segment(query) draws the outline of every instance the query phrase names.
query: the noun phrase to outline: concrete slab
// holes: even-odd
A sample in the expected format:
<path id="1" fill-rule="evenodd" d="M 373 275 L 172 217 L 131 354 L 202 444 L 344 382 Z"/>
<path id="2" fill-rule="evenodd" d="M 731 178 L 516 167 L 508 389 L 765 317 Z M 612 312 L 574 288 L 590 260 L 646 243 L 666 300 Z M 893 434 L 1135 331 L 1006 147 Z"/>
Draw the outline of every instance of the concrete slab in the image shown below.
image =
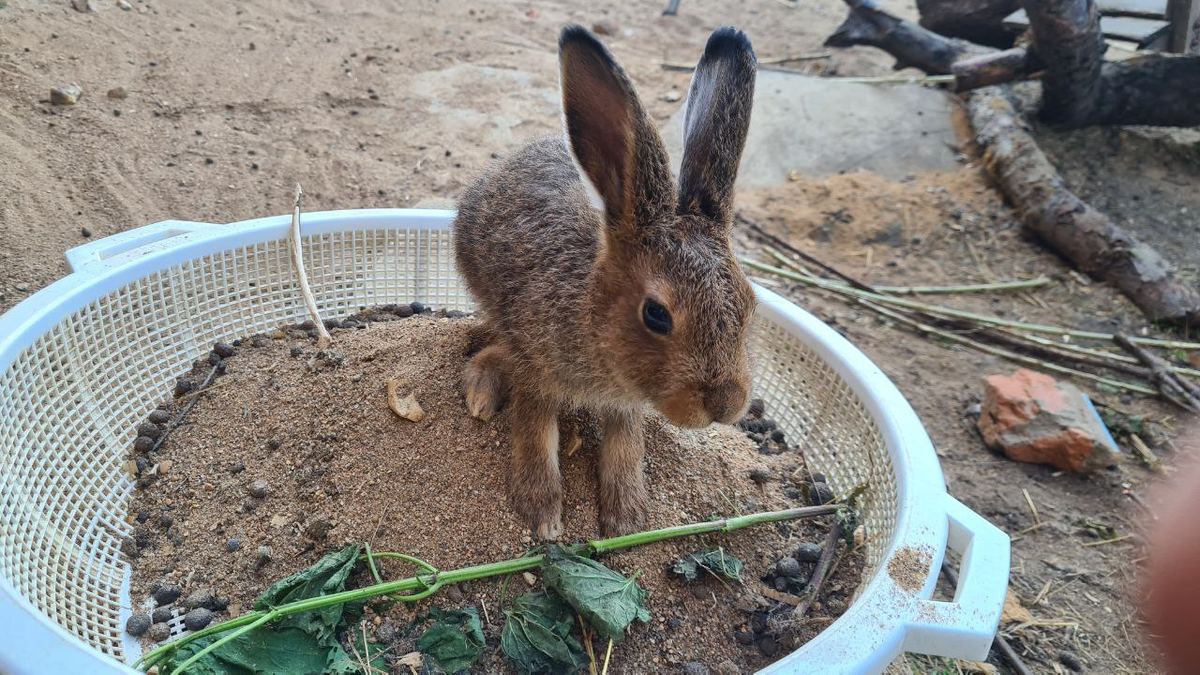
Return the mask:
<path id="1" fill-rule="evenodd" d="M 766 71 L 758 73 L 751 127 L 738 178 L 738 189 L 756 189 L 785 182 L 789 171 L 796 170 L 809 175 L 823 175 L 865 169 L 895 180 L 922 170 L 946 170 L 955 168 L 957 138 L 950 119 L 955 104 L 948 93 L 917 85 L 876 85 L 845 83 L 830 79 Z M 662 132 L 676 172 L 680 165 L 683 106 L 667 122 Z"/>

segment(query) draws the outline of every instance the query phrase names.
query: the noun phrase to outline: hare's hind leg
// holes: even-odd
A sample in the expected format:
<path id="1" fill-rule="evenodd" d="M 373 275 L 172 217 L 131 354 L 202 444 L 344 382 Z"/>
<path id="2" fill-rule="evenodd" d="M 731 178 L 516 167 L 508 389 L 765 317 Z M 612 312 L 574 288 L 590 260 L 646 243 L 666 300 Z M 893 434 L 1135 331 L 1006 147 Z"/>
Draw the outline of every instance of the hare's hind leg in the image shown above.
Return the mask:
<path id="1" fill-rule="evenodd" d="M 644 444 L 643 417 L 641 410 L 624 410 L 602 412 L 602 439 L 599 462 L 600 510 L 601 528 L 606 537 L 628 534 L 640 530 L 644 524 L 648 499 L 644 482 L 643 468 Z"/>
<path id="2" fill-rule="evenodd" d="M 512 471 L 510 489 L 510 500 L 513 507 L 523 518 L 539 539 L 546 540 L 558 539 L 563 530 L 561 519 L 562 503 L 562 489 L 558 458 L 559 445 L 558 410 L 554 402 L 537 394 L 517 389 L 512 392 L 510 411 L 512 440 Z"/>
<path id="3" fill-rule="evenodd" d="M 466 402 L 470 415 L 484 421 L 490 420 L 503 404 L 508 392 L 508 382 L 504 367 L 504 362 L 508 356 L 507 348 L 497 344 L 493 344 L 484 348 L 472 357 L 464 372 L 464 387 Z"/>

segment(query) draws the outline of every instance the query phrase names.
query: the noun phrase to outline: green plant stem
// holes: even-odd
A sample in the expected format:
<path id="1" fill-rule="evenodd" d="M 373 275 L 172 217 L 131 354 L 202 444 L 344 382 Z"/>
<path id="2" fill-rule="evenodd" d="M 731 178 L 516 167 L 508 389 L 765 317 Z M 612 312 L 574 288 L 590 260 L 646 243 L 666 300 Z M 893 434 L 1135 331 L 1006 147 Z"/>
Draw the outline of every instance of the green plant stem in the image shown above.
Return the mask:
<path id="1" fill-rule="evenodd" d="M 194 656 L 171 673 L 177 675 L 186 666 L 218 645 L 270 621 L 293 614 L 317 610 L 330 606 L 412 591 L 422 591 L 409 595 L 395 595 L 396 599 L 408 602 L 414 602 L 427 597 L 447 585 L 534 569 L 542 564 L 544 554 L 485 564 L 410 577 L 285 604 L 266 611 L 258 610 L 205 629 L 154 650 L 135 663 L 135 667 L 149 667 L 162 662 L 174 650 L 199 638 L 237 628 L 237 632 L 220 640 Z M 761 524 L 834 514 L 841 505 L 829 504 L 753 514 L 707 522 L 688 524 L 605 539 L 593 540 L 565 548 L 576 555 L 591 555 L 704 533 L 727 532 Z M 423 561 L 398 553 L 379 552 L 370 554 L 373 558 L 386 557 L 400 558 L 429 569 L 434 569 Z"/>
<path id="2" fill-rule="evenodd" d="M 1079 330 L 1017 321 L 924 303 L 913 300 L 868 292 L 768 265 L 741 256 L 738 260 L 747 267 L 812 286 L 849 296 L 947 317 L 967 320 L 989 325 L 1000 326 L 1033 332 L 1057 335 L 1069 335 L 1076 338 L 1101 341 L 1111 343 L 1113 334 Z M 1172 340 L 1138 337 L 1130 337 L 1131 342 L 1139 345 L 1200 351 L 1200 343 Z"/>

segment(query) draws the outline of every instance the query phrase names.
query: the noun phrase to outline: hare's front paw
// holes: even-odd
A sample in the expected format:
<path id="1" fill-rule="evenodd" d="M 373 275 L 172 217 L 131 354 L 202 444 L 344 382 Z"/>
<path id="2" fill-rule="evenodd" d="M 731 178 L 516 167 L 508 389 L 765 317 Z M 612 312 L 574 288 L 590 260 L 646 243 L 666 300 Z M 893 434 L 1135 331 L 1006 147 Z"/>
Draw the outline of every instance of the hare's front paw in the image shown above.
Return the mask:
<path id="1" fill-rule="evenodd" d="M 477 353 L 470 361 L 464 372 L 464 387 L 468 411 L 471 416 L 484 421 L 489 421 L 500 408 L 506 395 L 507 385 L 502 365 L 505 354 L 504 349 L 497 345 L 492 345 Z"/>
<path id="2" fill-rule="evenodd" d="M 601 487 L 600 522 L 605 537 L 619 536 L 641 531 L 645 525 L 648 497 L 639 472 L 635 480 L 624 482 L 619 481 L 612 485 Z"/>
<path id="3" fill-rule="evenodd" d="M 562 507 L 562 494 L 560 488 L 544 485 L 537 489 L 516 487 L 511 497 L 513 508 L 523 519 L 539 540 L 546 541 L 556 540 L 564 533 L 561 515 Z"/>

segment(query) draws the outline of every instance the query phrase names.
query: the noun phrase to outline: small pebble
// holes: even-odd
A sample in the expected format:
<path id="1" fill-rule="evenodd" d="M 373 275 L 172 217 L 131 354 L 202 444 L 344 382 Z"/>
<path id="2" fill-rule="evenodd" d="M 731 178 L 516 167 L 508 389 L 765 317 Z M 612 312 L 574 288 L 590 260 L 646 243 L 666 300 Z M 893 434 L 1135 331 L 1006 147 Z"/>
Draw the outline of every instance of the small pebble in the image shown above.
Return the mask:
<path id="1" fill-rule="evenodd" d="M 117 87 L 110 89 L 107 93 L 107 97 L 113 99 L 126 99 L 128 95 L 127 91 L 122 87 Z"/>
<path id="2" fill-rule="evenodd" d="M 145 453 L 150 452 L 154 445 L 154 439 L 146 436 L 140 436 L 135 439 L 134 446 L 134 451 L 138 453 Z"/>
<path id="3" fill-rule="evenodd" d="M 458 603 L 462 602 L 465 598 L 465 594 L 459 589 L 457 585 L 450 585 L 446 592 L 451 601 Z"/>
<path id="4" fill-rule="evenodd" d="M 817 563 L 822 553 L 821 547 L 817 544 L 805 542 L 800 544 L 797 548 L 794 555 L 798 561 L 806 563 Z"/>
<path id="5" fill-rule="evenodd" d="M 411 305 L 397 305 L 392 313 L 401 318 L 406 318 L 412 316 L 414 312 Z"/>
<path id="6" fill-rule="evenodd" d="M 789 581 L 786 577 L 780 576 L 775 578 L 773 582 L 773 586 L 776 591 L 783 592 L 788 591 Z"/>
<path id="7" fill-rule="evenodd" d="M 466 313 L 460 310 L 449 310 L 446 314 L 446 318 L 457 319 L 466 317 Z"/>
<path id="8" fill-rule="evenodd" d="M 822 505 L 831 502 L 836 498 L 832 489 L 825 482 L 816 482 L 811 485 L 809 493 L 813 505 Z"/>
<path id="9" fill-rule="evenodd" d="M 304 529 L 304 534 L 309 538 L 313 540 L 319 540 L 325 538 L 333 527 L 329 519 L 322 517 L 318 517 L 309 520 Z"/>
<path id="10" fill-rule="evenodd" d="M 592 26 L 592 32 L 598 35 L 610 36 L 617 33 L 617 27 L 612 22 L 605 20 L 596 22 Z"/>
<path id="11" fill-rule="evenodd" d="M 770 435 L 770 439 L 776 442 L 783 442 L 785 439 L 785 433 L 780 429 L 777 428 L 772 431 Z"/>
<path id="12" fill-rule="evenodd" d="M 715 669 L 715 675 L 740 675 L 741 673 L 740 669 L 730 660 L 725 660 L 718 664 Z"/>
<path id="13" fill-rule="evenodd" d="M 414 314 L 421 314 L 426 311 L 426 307 L 423 302 L 415 301 L 410 304 L 411 309 Z"/>
<path id="14" fill-rule="evenodd" d="M 160 607 L 153 610 L 152 617 L 153 623 L 162 623 L 170 621 L 173 617 L 173 613 L 171 609 L 167 607 Z"/>
<path id="15" fill-rule="evenodd" d="M 215 342 L 212 352 L 223 358 L 228 358 L 234 356 L 237 352 L 235 347 L 230 344 L 223 342 Z"/>
<path id="16" fill-rule="evenodd" d="M 536 585 L 537 581 L 536 576 L 528 572 L 524 572 L 522 575 L 523 579 L 528 586 L 532 587 Z"/>
<path id="17" fill-rule="evenodd" d="M 776 653 L 778 646 L 774 637 L 770 635 L 766 635 L 757 641 L 757 646 L 759 650 L 764 656 L 771 657 Z"/>
<path id="18" fill-rule="evenodd" d="M 214 611 L 223 611 L 227 609 L 231 603 L 231 599 L 226 596 L 214 596 L 212 601 L 211 608 Z"/>
<path id="19" fill-rule="evenodd" d="M 167 623 L 158 623 L 152 625 L 147 633 L 147 637 L 154 642 L 164 642 L 170 638 L 170 628 Z"/>
<path id="20" fill-rule="evenodd" d="M 160 606 L 171 604 L 179 598 L 182 592 L 179 586 L 172 584 L 164 584 L 154 592 L 153 596 L 156 603 Z"/>
<path id="21" fill-rule="evenodd" d="M 668 627 L 672 630 L 679 630 L 683 626 L 683 622 L 678 618 L 672 617 L 667 620 Z"/>
<path id="22" fill-rule="evenodd" d="M 247 485 L 247 491 L 251 497 L 262 498 L 266 497 L 269 491 L 269 486 L 264 480 L 256 480 Z"/>
<path id="23" fill-rule="evenodd" d="M 760 485 L 769 481 L 772 476 L 772 472 L 768 469 L 764 467 L 756 467 L 749 472 L 749 476 L 752 481 Z"/>
<path id="24" fill-rule="evenodd" d="M 235 474 L 240 473 L 246 469 L 244 463 L 239 461 L 230 466 L 230 473 Z"/>
<path id="25" fill-rule="evenodd" d="M 764 432 L 775 430 L 778 426 L 774 420 L 770 419 L 762 419 L 761 422 Z"/>
<path id="26" fill-rule="evenodd" d="M 139 549 L 135 539 L 131 537 L 127 537 L 122 539 L 121 543 L 119 547 L 120 552 L 127 556 L 129 558 L 133 558 L 137 557 L 139 553 Z"/>
<path id="27" fill-rule="evenodd" d="M 755 640 L 755 634 L 748 632 L 735 632 L 735 639 L 738 643 L 747 645 L 752 644 Z"/>
<path id="28" fill-rule="evenodd" d="M 256 551 L 256 567 L 262 567 L 271 561 L 272 557 L 272 552 L 270 546 L 264 544 L 259 546 Z"/>
<path id="29" fill-rule="evenodd" d="M 153 623 L 151 617 L 143 613 L 134 614 L 127 620 L 126 627 L 126 631 L 130 636 L 139 637 L 145 634 L 151 627 Z"/>
<path id="30" fill-rule="evenodd" d="M 161 428 L 156 424 L 149 422 L 143 422 L 137 426 L 137 432 L 138 436 L 144 436 L 153 440 L 158 438 L 162 433 Z"/>
<path id="31" fill-rule="evenodd" d="M 80 232 L 81 236 L 85 238 L 89 238 L 92 236 L 92 232 L 90 228 L 85 227 L 81 227 Z M 115 115 L 119 111 L 114 111 Z"/>
<path id="32" fill-rule="evenodd" d="M 800 574 L 800 564 L 797 559 L 790 557 L 785 557 L 776 562 L 776 570 L 779 575 L 788 578 L 798 578 Z"/>
<path id="33" fill-rule="evenodd" d="M 73 105 L 77 103 L 79 99 L 83 94 L 82 88 L 74 84 L 52 88 L 50 94 L 50 102 L 54 105 Z"/>
<path id="34" fill-rule="evenodd" d="M 150 413 L 147 419 L 151 423 L 159 425 L 167 423 L 170 419 L 170 415 L 166 410 L 156 409 Z"/>
<path id="35" fill-rule="evenodd" d="M 299 346 L 293 346 L 290 350 L 290 356 L 294 358 L 303 355 L 303 348 Z"/>
<path id="36" fill-rule="evenodd" d="M 282 444 L 280 440 L 276 438 L 270 438 L 267 443 L 269 449 L 273 451 L 279 449 Z"/>
<path id="37" fill-rule="evenodd" d="M 206 608 L 200 608 L 194 609 L 187 613 L 184 618 L 184 624 L 186 629 L 190 631 L 199 631 L 206 627 L 212 620 L 213 616 L 213 612 Z"/>
<path id="38" fill-rule="evenodd" d="M 193 381 L 182 378 L 176 382 L 175 391 L 176 397 L 188 394 L 196 388 L 196 385 Z"/>
<path id="39" fill-rule="evenodd" d="M 1068 651 L 1064 651 L 1059 653 L 1059 661 L 1067 668 L 1075 672 L 1083 672 L 1083 664 L 1079 658 L 1074 654 Z"/>
<path id="40" fill-rule="evenodd" d="M 686 661 L 681 664 L 681 671 L 686 675 L 709 675 L 709 669 L 702 663 L 695 661 Z"/>

